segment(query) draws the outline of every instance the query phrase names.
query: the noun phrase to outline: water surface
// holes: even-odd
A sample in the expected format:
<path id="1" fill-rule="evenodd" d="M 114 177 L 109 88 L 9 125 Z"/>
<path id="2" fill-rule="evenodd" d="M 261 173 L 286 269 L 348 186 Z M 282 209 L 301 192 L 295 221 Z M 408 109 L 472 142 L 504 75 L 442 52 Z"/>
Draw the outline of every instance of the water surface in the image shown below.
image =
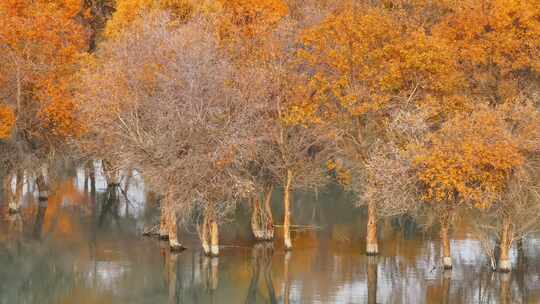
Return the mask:
<path id="1" fill-rule="evenodd" d="M 540 303 L 540 268 L 536 258 L 540 252 L 540 238 L 527 238 L 521 251 L 512 251 L 513 273 L 506 275 L 491 272 L 478 241 L 467 232 L 467 220 L 460 222 L 453 231 L 452 252 L 455 270 L 446 273 L 438 267 L 441 256 L 437 233 L 421 229 L 412 219 L 403 218 L 382 221 L 379 226 L 381 255 L 377 257 L 364 256 L 365 219 L 364 209 L 352 207 L 352 197 L 334 187 L 316 195 L 296 195 L 293 210 L 294 225 L 299 225 L 293 235 L 294 251 L 285 254 L 278 239 L 275 244 L 255 244 L 250 236 L 247 207 L 240 204 L 235 216 L 237 220 L 226 224 L 221 231 L 222 255 L 218 258 L 208 258 L 202 255 L 195 235 L 187 230 L 180 235 L 188 249 L 180 254 L 170 254 L 166 242 L 140 237 L 140 230 L 157 216 L 154 202 L 137 175 L 130 179 L 127 198 L 120 192 L 118 200 L 112 200 L 102 178 L 97 177 L 95 193 L 86 192 L 82 170 L 67 173 L 55 186 L 48 202 L 38 202 L 32 185 L 25 185 L 22 213 L 18 215 L 7 215 L 5 203 L 0 203 L 0 304 L 25 303 L 271 303 Z M 278 191 L 274 196 L 275 218 L 279 220 L 282 216 Z"/>

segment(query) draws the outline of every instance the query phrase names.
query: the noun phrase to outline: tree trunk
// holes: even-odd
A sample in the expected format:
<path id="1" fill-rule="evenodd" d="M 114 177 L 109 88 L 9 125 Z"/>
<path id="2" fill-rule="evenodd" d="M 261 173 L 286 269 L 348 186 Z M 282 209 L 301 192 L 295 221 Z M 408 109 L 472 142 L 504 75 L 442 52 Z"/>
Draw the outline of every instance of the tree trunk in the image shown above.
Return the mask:
<path id="1" fill-rule="evenodd" d="M 47 200 L 48 198 L 49 192 L 49 188 L 44 177 L 42 173 L 39 173 L 36 179 L 36 183 L 38 190 L 38 199 L 41 200 Z"/>
<path id="2" fill-rule="evenodd" d="M 184 247 L 179 243 L 177 233 L 177 218 L 175 209 L 171 206 L 168 211 L 167 220 L 168 235 L 170 250 L 173 251 L 180 251 L 184 249 Z"/>
<path id="3" fill-rule="evenodd" d="M 441 231 L 440 229 L 440 234 L 443 252 L 443 259 L 442 257 L 443 268 L 448 270 L 453 268 L 452 267 L 451 248 L 450 249 L 449 231 L 450 221 L 448 217 L 449 216 L 444 216 L 440 219 Z"/>
<path id="4" fill-rule="evenodd" d="M 10 206 L 12 203 L 13 198 L 12 183 L 12 176 L 8 171 L 5 176 L 3 178 L 3 198 L 6 205 Z"/>
<path id="5" fill-rule="evenodd" d="M 167 217 L 167 198 L 163 197 L 160 208 L 160 221 L 159 234 L 159 238 L 163 240 L 167 240 L 168 238 Z"/>
<path id="6" fill-rule="evenodd" d="M 216 219 L 214 214 L 211 219 L 210 226 L 210 230 L 211 246 L 210 251 L 211 249 L 211 255 L 215 257 L 219 255 L 219 233 L 217 220 Z"/>
<path id="7" fill-rule="evenodd" d="M 264 201 L 264 207 L 265 215 L 264 219 L 265 229 L 264 228 L 265 234 L 265 240 L 273 240 L 274 236 L 274 229 L 272 212 L 271 207 L 271 201 L 273 190 L 273 186 L 270 186 L 266 191 L 266 193 Z"/>
<path id="8" fill-rule="evenodd" d="M 260 205 L 261 205 L 258 197 L 254 197 L 252 200 L 252 205 L 251 226 L 252 232 L 255 239 L 255 240 L 259 241 L 264 240 L 263 224 L 262 222 L 264 215 L 263 216 L 263 211 Z"/>
<path id="9" fill-rule="evenodd" d="M 8 212 L 11 213 L 18 213 L 20 210 L 20 206 L 22 197 L 24 181 L 24 174 L 22 170 L 18 169 L 16 172 L 16 185 L 15 196 L 10 198 L 12 199 L 9 202 Z"/>
<path id="10" fill-rule="evenodd" d="M 498 266 L 499 271 L 504 272 L 509 272 L 511 268 L 509 253 L 512 241 L 512 235 L 511 224 L 510 219 L 506 216 L 504 216 L 501 230 L 500 241 L 500 256 Z"/>
<path id="11" fill-rule="evenodd" d="M 208 256 L 211 255 L 210 246 L 210 241 L 209 237 L 210 231 L 209 222 L 209 218 L 208 214 L 204 214 L 202 223 L 200 228 L 200 232 L 199 232 L 204 254 Z"/>
<path id="12" fill-rule="evenodd" d="M 274 235 L 273 219 L 272 215 L 271 206 L 271 198 L 273 190 L 273 186 L 272 186 L 265 189 L 264 200 L 265 201 L 261 202 L 258 197 L 253 198 L 252 203 L 251 227 L 254 238 L 258 241 L 268 241 L 273 239 Z"/>
<path id="13" fill-rule="evenodd" d="M 291 170 L 287 170 L 287 178 L 286 183 L 284 189 L 284 222 L 283 226 L 284 234 L 284 250 L 292 250 L 292 245 L 290 229 L 291 214 L 290 207 L 290 195 L 291 187 L 293 176 Z"/>
<path id="14" fill-rule="evenodd" d="M 376 207 L 374 202 L 370 201 L 368 204 L 367 232 L 366 241 L 366 255 L 377 255 L 378 253 L 377 229 Z"/>

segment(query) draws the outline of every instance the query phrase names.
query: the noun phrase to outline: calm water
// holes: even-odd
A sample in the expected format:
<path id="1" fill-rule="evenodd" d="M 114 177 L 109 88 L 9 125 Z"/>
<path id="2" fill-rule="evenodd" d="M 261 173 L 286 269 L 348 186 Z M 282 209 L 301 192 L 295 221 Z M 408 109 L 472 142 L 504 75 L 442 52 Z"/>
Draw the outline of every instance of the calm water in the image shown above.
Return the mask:
<path id="1" fill-rule="evenodd" d="M 37 203 L 33 187 L 25 186 L 24 207 L 20 215 L 7 215 L 5 204 L 1 203 L 0 236 L 0 303 L 252 303 L 540 303 L 540 263 L 540 239 L 530 238 L 525 241 L 521 252 L 512 251 L 514 273 L 503 275 L 491 272 L 478 243 L 466 230 L 467 221 L 458 224 L 454 232 L 452 246 L 455 270 L 445 273 L 439 268 L 440 248 L 436 233 L 423 231 L 413 221 L 405 219 L 387 220 L 380 224 L 380 257 L 364 256 L 364 213 L 362 209 L 352 209 L 351 198 L 334 188 L 316 196 L 300 195 L 295 197 L 293 216 L 295 224 L 317 229 L 298 227 L 294 235 L 294 250 L 286 255 L 278 244 L 254 244 L 251 239 L 247 220 L 248 210 L 240 205 L 235 216 L 243 220 L 228 223 L 222 230 L 222 255 L 218 258 L 207 258 L 202 255 L 194 235 L 188 232 L 182 233 L 182 241 L 190 248 L 179 254 L 169 253 L 165 242 L 139 237 L 141 228 L 156 216 L 156 211 L 141 182 L 135 177 L 131 179 L 128 194 L 129 201 L 122 197 L 119 201 L 108 200 L 103 180 L 98 177 L 95 196 L 85 193 L 82 170 L 60 179 L 47 203 Z M 281 212 L 277 192 L 275 196 L 275 219 L 281 219 Z"/>

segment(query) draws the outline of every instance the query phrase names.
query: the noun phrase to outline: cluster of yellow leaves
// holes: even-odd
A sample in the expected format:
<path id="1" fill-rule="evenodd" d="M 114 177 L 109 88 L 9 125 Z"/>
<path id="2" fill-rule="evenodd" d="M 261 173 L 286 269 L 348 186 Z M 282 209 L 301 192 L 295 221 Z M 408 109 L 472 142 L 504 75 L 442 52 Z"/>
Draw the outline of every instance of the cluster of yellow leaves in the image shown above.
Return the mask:
<path id="1" fill-rule="evenodd" d="M 413 148 L 413 161 L 419 179 L 424 186 L 425 192 L 423 199 L 428 202 L 445 203 L 451 204 L 458 203 L 472 203 L 475 207 L 484 209 L 489 207 L 499 198 L 514 170 L 524 164 L 524 158 L 520 150 L 519 141 L 507 130 L 507 125 L 499 111 L 485 106 L 481 106 L 469 115 L 457 115 L 443 125 L 441 129 L 431 134 L 426 144 L 420 147 Z"/>
<path id="2" fill-rule="evenodd" d="M 12 130 L 15 124 L 15 115 L 12 109 L 8 106 L 4 105 L 0 105 L 0 140 L 5 139 L 10 137 L 11 135 Z"/>

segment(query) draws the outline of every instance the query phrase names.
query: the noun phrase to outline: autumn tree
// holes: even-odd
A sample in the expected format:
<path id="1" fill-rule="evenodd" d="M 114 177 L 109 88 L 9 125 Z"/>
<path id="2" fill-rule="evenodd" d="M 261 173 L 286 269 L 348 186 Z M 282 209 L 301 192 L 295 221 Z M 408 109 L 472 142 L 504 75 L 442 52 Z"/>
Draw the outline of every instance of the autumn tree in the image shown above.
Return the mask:
<path id="1" fill-rule="evenodd" d="M 171 249 L 180 249 L 181 245 L 176 236 L 178 222 L 187 224 L 195 221 L 205 253 L 209 255 L 219 255 L 218 226 L 239 199 L 246 196 L 251 188 L 249 179 L 244 177 L 244 160 L 249 158 L 255 137 L 252 130 L 257 130 L 256 100 L 244 95 L 237 85 L 235 71 L 229 61 L 220 54 L 217 41 L 203 20 L 196 20 L 177 27 L 170 27 L 170 16 L 165 12 L 154 12 L 142 17 L 142 28 L 137 24 L 127 29 L 121 36 L 101 45 L 93 59 L 81 75 L 81 116 L 87 121 L 91 131 L 86 140 L 93 141 L 107 151 L 108 155 L 117 160 L 120 168 L 136 168 L 154 190 L 162 195 L 162 224 L 167 231 Z"/>
<path id="2" fill-rule="evenodd" d="M 450 105 L 460 101 L 452 95 L 453 90 L 460 85 L 460 75 L 452 54 L 442 40 L 432 35 L 426 26 L 420 26 L 403 8 L 390 6 L 357 3 L 343 6 L 320 23 L 306 30 L 301 36 L 303 47 L 298 53 L 304 69 L 310 80 L 308 87 L 311 92 L 310 112 L 326 121 L 332 121 L 343 134 L 339 143 L 341 161 L 353 174 L 353 189 L 360 194 L 365 191 L 365 179 L 371 179 L 365 175 L 365 165 L 374 144 L 389 142 L 388 125 L 390 112 L 404 104 L 411 103 L 441 104 Z M 366 253 L 371 254 L 378 254 L 376 223 L 377 206 L 375 200 L 366 201 L 368 214 Z M 445 112 L 440 109 L 435 110 L 433 116 Z"/>
<path id="3" fill-rule="evenodd" d="M 0 62 L 0 109 L 1 122 L 4 156 L 10 158 L 11 164 L 6 168 L 28 168 L 30 172 L 34 171 L 37 177 L 41 176 L 41 163 L 52 155 L 54 151 L 62 149 L 68 141 L 80 135 L 84 129 L 75 117 L 75 105 L 72 92 L 72 76 L 77 67 L 77 62 L 81 53 L 85 51 L 86 43 L 84 32 L 77 19 L 81 11 L 81 1 L 34 1 L 11 0 L 0 3 L 0 46 L 3 56 Z"/>

